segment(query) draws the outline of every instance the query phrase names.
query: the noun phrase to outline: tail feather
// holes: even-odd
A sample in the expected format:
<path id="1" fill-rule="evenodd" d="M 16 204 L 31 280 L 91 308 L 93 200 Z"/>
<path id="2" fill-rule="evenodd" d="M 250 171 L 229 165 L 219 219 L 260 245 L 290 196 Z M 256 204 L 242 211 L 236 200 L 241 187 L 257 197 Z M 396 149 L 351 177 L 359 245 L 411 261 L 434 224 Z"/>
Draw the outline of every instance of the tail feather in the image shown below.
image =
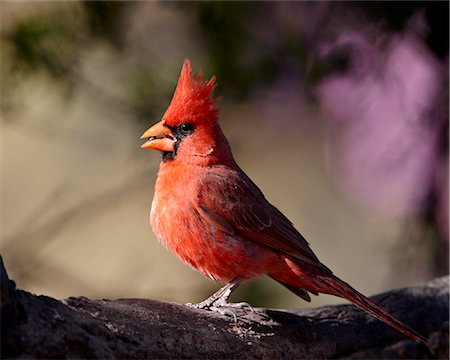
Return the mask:
<path id="1" fill-rule="evenodd" d="M 318 292 L 312 290 L 308 290 L 308 291 L 302 288 L 297 288 L 299 287 L 292 286 L 271 276 L 272 278 L 273 279 L 278 282 L 284 286 L 288 289 L 295 294 L 300 297 L 307 302 L 310 302 L 311 300 L 309 293 L 310 293 L 317 296 L 318 294 Z"/>
<path id="2" fill-rule="evenodd" d="M 426 338 L 422 336 L 407 326 L 387 312 L 384 308 L 378 305 L 343 281 L 333 275 L 321 277 L 321 281 L 333 290 L 334 294 L 348 300 L 352 303 L 381 321 L 384 322 L 412 339 L 416 341 L 420 341 L 427 344 Z"/>

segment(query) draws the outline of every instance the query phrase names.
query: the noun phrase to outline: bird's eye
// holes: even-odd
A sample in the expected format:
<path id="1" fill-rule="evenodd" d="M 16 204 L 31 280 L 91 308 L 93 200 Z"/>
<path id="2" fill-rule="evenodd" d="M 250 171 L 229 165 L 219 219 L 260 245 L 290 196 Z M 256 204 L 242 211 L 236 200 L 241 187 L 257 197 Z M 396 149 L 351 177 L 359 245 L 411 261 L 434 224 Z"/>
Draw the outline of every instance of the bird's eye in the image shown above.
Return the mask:
<path id="1" fill-rule="evenodd" d="M 194 130 L 194 126 L 191 123 L 187 122 L 180 125 L 180 127 L 181 131 L 186 132 L 190 132 Z"/>

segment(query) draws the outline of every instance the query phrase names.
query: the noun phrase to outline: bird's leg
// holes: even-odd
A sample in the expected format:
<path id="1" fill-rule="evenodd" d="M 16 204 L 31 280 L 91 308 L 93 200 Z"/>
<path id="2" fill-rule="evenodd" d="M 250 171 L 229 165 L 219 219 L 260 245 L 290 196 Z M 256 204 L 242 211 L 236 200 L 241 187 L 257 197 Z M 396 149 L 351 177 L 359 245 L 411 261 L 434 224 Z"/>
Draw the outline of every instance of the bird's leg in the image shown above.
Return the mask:
<path id="1" fill-rule="evenodd" d="M 240 277 L 236 277 L 228 283 L 205 300 L 197 304 L 189 304 L 196 308 L 205 309 L 209 309 L 213 306 L 219 307 L 228 304 L 228 300 L 232 292 L 239 284 L 243 279 Z"/>
<path id="2" fill-rule="evenodd" d="M 217 311 L 225 315 L 230 312 L 222 308 L 230 307 L 241 308 L 247 308 L 253 311 L 253 308 L 249 304 L 245 303 L 228 303 L 228 299 L 235 288 L 242 282 L 243 278 L 239 276 L 235 278 L 205 300 L 197 304 L 186 304 L 196 308 Z M 236 318 L 235 314 L 232 312 L 232 316 Z"/>

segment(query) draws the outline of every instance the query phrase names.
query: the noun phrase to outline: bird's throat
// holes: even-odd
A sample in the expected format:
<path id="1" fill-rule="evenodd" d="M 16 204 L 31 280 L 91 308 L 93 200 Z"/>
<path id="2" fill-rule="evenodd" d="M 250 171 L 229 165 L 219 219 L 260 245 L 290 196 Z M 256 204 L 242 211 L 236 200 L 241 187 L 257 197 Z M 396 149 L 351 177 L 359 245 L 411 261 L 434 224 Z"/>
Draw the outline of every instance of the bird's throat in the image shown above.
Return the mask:
<path id="1" fill-rule="evenodd" d="M 176 152 L 175 151 L 173 152 L 162 152 L 162 162 L 166 162 L 174 160 Z"/>

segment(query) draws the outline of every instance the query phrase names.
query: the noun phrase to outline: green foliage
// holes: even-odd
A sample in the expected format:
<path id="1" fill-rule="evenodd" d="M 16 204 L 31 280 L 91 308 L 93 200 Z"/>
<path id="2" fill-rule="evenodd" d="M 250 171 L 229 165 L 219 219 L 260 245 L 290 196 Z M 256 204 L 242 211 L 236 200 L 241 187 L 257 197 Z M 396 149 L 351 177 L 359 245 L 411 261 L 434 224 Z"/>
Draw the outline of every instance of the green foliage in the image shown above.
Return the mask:
<path id="1" fill-rule="evenodd" d="M 122 31 L 121 24 L 126 8 L 130 4 L 122 1 L 83 1 L 82 4 L 86 14 L 88 27 L 92 35 L 97 37 L 102 38 L 119 47 L 122 47 L 122 36 L 121 38 Z"/>
<path id="2" fill-rule="evenodd" d="M 12 46 L 15 69 L 35 71 L 44 70 L 53 76 L 62 78 L 70 76 L 73 66 L 77 64 L 81 56 L 82 51 L 86 49 L 87 45 L 96 39 L 106 40 L 117 47 L 120 43 L 120 36 L 121 32 L 120 23 L 127 3 L 120 2 L 94 1 L 92 2 L 81 2 L 81 7 L 76 3 L 65 8 L 57 8 L 42 15 L 31 16 L 20 21 L 10 30 L 4 38 Z"/>
<path id="3" fill-rule="evenodd" d="M 133 109 L 134 109 L 139 120 L 146 121 L 148 124 L 149 118 L 156 116 L 161 116 L 156 112 L 161 109 L 162 104 L 167 104 L 170 95 L 168 92 L 164 93 L 161 89 L 161 86 L 148 67 L 142 66 L 138 66 L 132 69 L 125 80 L 127 87 L 127 92 L 128 100 Z M 171 92 L 174 89 L 170 89 Z"/>
<path id="4" fill-rule="evenodd" d="M 32 17 L 19 22 L 6 36 L 6 40 L 12 45 L 13 53 L 12 53 L 15 70 L 23 70 L 34 71 L 45 70 L 51 75 L 57 77 L 62 77 L 66 75 L 68 70 L 76 61 L 77 48 L 74 43 L 77 39 L 77 35 L 76 28 L 71 27 L 67 22 L 59 21 L 49 22 L 46 18 Z"/>
<path id="5" fill-rule="evenodd" d="M 222 88 L 226 91 L 230 91 L 238 96 L 245 95 L 259 83 L 272 79 L 276 68 L 273 54 L 256 51 L 256 49 L 265 48 L 263 44 L 256 42 L 252 35 L 250 27 L 255 14 L 256 6 L 248 2 L 228 2 L 217 1 L 213 2 L 198 2 L 194 4 L 198 22 L 207 41 L 210 58 Z M 250 55 L 254 56 L 256 54 L 255 58 L 248 59 Z"/>
<path id="6" fill-rule="evenodd" d="M 2 69 L 2 75 L 3 85 L 11 90 L 1 101 L 1 107 L 3 111 L 12 111 L 15 107 L 20 109 L 13 91 L 26 79 L 30 79 L 34 74 L 45 73 L 61 87 L 60 92 L 68 101 L 82 83 L 95 91 L 102 91 L 101 87 L 96 86 L 89 78 L 85 78 L 80 70 L 80 66 L 89 54 L 86 50 L 100 42 L 111 44 L 114 49 L 119 49 L 120 36 L 123 32 L 120 26 L 126 4 L 119 2 L 106 2 L 74 2 L 45 7 L 45 11 L 32 13 L 27 17 L 21 17 L 4 31 L 2 38 L 7 50 Z M 101 99 L 111 98 L 108 92 L 103 92 Z M 109 99 L 116 103 L 116 98 Z"/>

